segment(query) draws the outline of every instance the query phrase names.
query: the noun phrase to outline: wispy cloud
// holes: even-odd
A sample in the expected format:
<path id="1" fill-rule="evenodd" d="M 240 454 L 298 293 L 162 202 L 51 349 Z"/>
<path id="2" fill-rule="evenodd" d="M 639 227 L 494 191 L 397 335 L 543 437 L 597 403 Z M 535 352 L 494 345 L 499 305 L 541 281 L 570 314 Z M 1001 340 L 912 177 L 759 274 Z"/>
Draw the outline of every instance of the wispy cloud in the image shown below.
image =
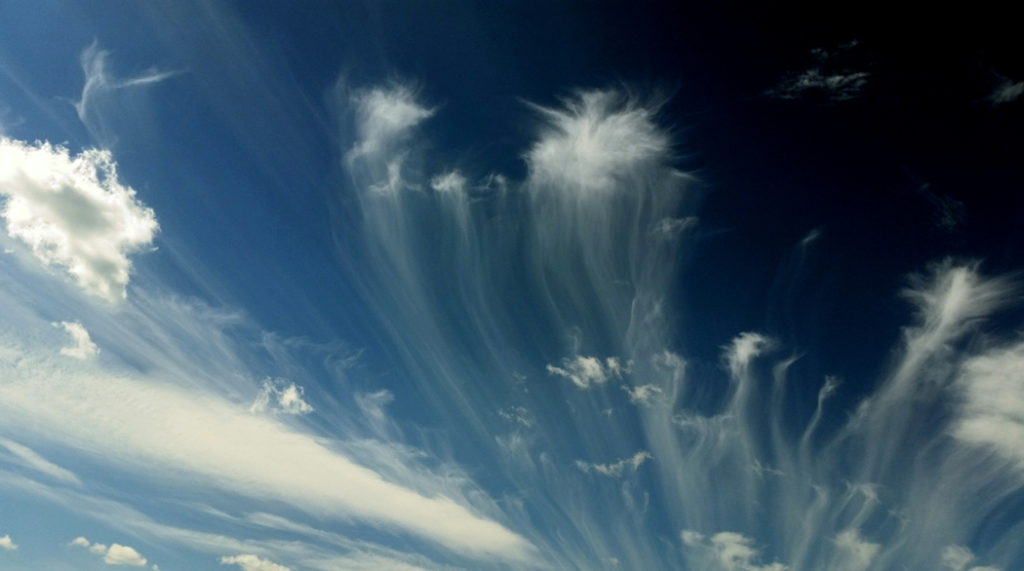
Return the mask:
<path id="1" fill-rule="evenodd" d="M 131 270 L 129 255 L 149 248 L 159 227 L 154 212 L 139 201 L 134 190 L 119 183 L 114 160 L 109 152 L 89 149 L 72 158 L 66 148 L 43 143 L 32 145 L 6 138 L 0 138 L 0 195 L 7 197 L 2 212 L 8 234 L 30 246 L 33 256 L 46 265 L 65 269 L 85 293 L 114 302 L 124 300 Z"/>
<path id="2" fill-rule="evenodd" d="M 605 476 L 617 478 L 622 476 L 628 470 L 634 472 L 645 462 L 654 458 L 648 451 L 639 451 L 631 457 L 623 459 L 613 463 L 604 464 L 596 463 L 590 463 L 578 460 L 576 463 L 577 468 L 585 472 L 594 472 Z"/>
<path id="3" fill-rule="evenodd" d="M 562 377 L 569 380 L 580 389 L 586 389 L 605 384 L 610 378 L 619 377 L 628 372 L 628 367 L 624 368 L 617 358 L 609 358 L 602 362 L 599 358 L 582 356 L 563 359 L 561 366 L 547 365 L 547 370 L 550 374 Z"/>
<path id="4" fill-rule="evenodd" d="M 78 485 L 82 484 L 74 473 L 49 461 L 30 448 L 0 436 L 0 447 L 4 448 L 12 455 L 11 459 L 24 466 L 46 475 L 58 481 Z"/>
<path id="5" fill-rule="evenodd" d="M 112 92 L 126 89 L 146 86 L 160 82 L 183 72 L 180 71 L 162 71 L 152 68 L 136 76 L 127 78 L 118 78 L 112 75 L 109 69 L 110 52 L 100 48 L 97 42 L 93 42 L 80 54 L 80 60 L 85 79 L 84 85 L 78 101 L 73 103 L 79 118 L 90 130 L 98 142 L 107 147 L 113 143 L 114 137 L 107 126 L 103 111 L 97 109 L 98 102 Z"/>
<path id="6" fill-rule="evenodd" d="M 831 102 L 841 102 L 859 97 L 867 84 L 870 73 L 847 68 L 840 63 L 846 52 L 856 46 L 858 42 L 852 42 L 839 47 L 834 53 L 818 48 L 811 51 L 815 63 L 804 71 L 787 75 L 774 87 L 765 92 L 769 96 L 781 99 L 801 99 L 809 97 L 821 98 Z"/>
<path id="7" fill-rule="evenodd" d="M 988 99 L 993 106 L 1003 105 L 1014 102 L 1024 94 L 1024 81 L 1015 81 L 1009 78 L 1000 76 L 1000 82 L 988 97 Z"/>
<path id="8" fill-rule="evenodd" d="M 290 383 L 281 379 L 264 381 L 262 389 L 251 406 L 250 411 L 256 413 L 266 412 L 268 409 L 275 410 L 288 414 L 305 414 L 313 411 L 313 407 L 304 400 L 304 389 L 294 383 Z"/>

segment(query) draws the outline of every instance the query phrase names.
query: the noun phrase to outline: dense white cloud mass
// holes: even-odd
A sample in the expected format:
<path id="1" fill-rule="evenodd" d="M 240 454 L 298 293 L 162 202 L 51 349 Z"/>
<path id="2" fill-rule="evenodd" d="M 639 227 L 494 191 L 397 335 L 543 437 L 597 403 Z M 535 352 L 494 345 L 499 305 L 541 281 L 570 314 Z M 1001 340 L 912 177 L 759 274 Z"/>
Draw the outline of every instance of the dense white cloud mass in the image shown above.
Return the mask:
<path id="1" fill-rule="evenodd" d="M 60 354 L 79 359 L 87 359 L 95 356 L 99 353 L 99 349 L 96 344 L 92 342 L 87 331 L 81 323 L 75 322 L 61 322 L 53 325 L 61 326 L 72 338 L 73 345 L 61 349 Z"/>
<path id="2" fill-rule="evenodd" d="M 765 565 L 759 564 L 760 552 L 755 546 L 752 539 L 739 533 L 731 532 L 720 532 L 708 537 L 692 530 L 683 530 L 680 534 L 687 551 L 687 560 L 698 568 L 713 569 L 723 571 L 785 571 L 789 567 L 777 562 Z"/>
<path id="3" fill-rule="evenodd" d="M 220 558 L 220 564 L 236 564 L 244 571 L 292 571 L 287 567 L 283 566 L 266 559 L 259 559 L 256 555 L 248 554 Z"/>
<path id="4" fill-rule="evenodd" d="M 9 535 L 0 536 L 0 548 L 7 550 L 16 550 L 18 547 L 18 545 L 12 541 Z"/>
<path id="5" fill-rule="evenodd" d="M 114 302 L 124 299 L 131 268 L 129 255 L 149 247 L 158 228 L 154 212 L 138 201 L 134 190 L 119 183 L 113 158 L 109 152 L 89 148 L 72 158 L 66 148 L 43 143 L 31 145 L 4 137 L 0 139 L 0 195 L 6 197 L 2 213 L 8 234 L 30 246 L 34 256 L 45 264 L 64 268 L 86 293 Z"/>
<path id="6" fill-rule="evenodd" d="M 17 463 L 37 471 L 57 480 L 60 481 L 77 485 L 81 483 L 76 475 L 68 470 L 50 462 L 31 449 L 8 439 L 0 437 L 0 446 L 6 449 Z"/>

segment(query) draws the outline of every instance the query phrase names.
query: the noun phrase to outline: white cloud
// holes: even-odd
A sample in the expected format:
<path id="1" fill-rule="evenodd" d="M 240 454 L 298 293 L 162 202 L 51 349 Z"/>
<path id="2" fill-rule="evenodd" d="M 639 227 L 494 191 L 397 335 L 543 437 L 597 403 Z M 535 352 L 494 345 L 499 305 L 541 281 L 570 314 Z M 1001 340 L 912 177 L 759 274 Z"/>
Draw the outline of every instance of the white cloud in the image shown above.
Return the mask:
<path id="1" fill-rule="evenodd" d="M 27 447 L 2 437 L 0 437 L 0 446 L 9 451 L 17 462 L 22 465 L 47 475 L 59 481 L 80 485 L 80 481 L 75 474 L 47 460 L 34 451 Z"/>
<path id="2" fill-rule="evenodd" d="M 60 322 L 53 325 L 61 327 L 72 337 L 74 344 L 70 346 L 62 348 L 59 352 L 63 355 L 79 359 L 87 359 L 95 356 L 99 353 L 99 349 L 96 344 L 92 342 L 88 332 L 81 323 L 75 322 Z"/>
<path id="3" fill-rule="evenodd" d="M 994 106 L 1013 102 L 1020 98 L 1024 93 L 1024 81 L 1014 81 L 1004 77 L 1003 80 L 995 89 L 988 98 Z"/>
<path id="4" fill-rule="evenodd" d="M 438 192 L 447 193 L 461 193 L 465 191 L 466 179 L 459 171 L 452 171 L 448 173 L 434 177 L 431 182 L 431 188 Z"/>
<path id="5" fill-rule="evenodd" d="M 653 457 L 648 451 L 639 451 L 630 458 L 626 458 L 610 464 L 603 464 L 589 463 L 582 461 L 576 461 L 577 468 L 588 473 L 592 471 L 609 477 L 621 477 L 627 468 L 635 472 L 645 461 L 653 459 Z"/>
<path id="6" fill-rule="evenodd" d="M 13 542 L 9 535 L 5 535 L 0 538 L 0 549 L 9 550 L 16 550 L 19 546 Z"/>
<path id="7" fill-rule="evenodd" d="M 951 545 L 944 548 L 941 555 L 941 561 L 943 566 L 953 571 L 1002 571 L 1002 568 L 991 566 L 970 566 L 970 564 L 976 560 L 975 554 L 967 547 L 956 545 Z"/>
<path id="8" fill-rule="evenodd" d="M 850 528 L 837 535 L 835 543 L 841 554 L 842 565 L 840 568 L 844 571 L 864 571 L 871 565 L 880 550 L 881 545 L 866 541 L 861 537 L 858 529 Z"/>
<path id="9" fill-rule="evenodd" d="M 415 90 L 407 86 L 394 83 L 386 87 L 357 92 L 352 96 L 351 101 L 355 114 L 358 142 L 348 155 L 349 160 L 364 155 L 377 155 L 383 153 L 393 152 L 398 144 L 405 141 L 414 127 L 434 114 L 434 110 L 423 107 L 417 102 Z"/>
<path id="10" fill-rule="evenodd" d="M 297 431 L 273 415 L 251 415 L 247 409 L 192 386 L 177 387 L 155 379 L 142 380 L 100 371 L 94 362 L 82 363 L 80 370 L 56 365 L 37 354 L 0 355 L 0 426 L 13 432 L 32 425 L 39 436 L 108 462 L 112 466 L 195 485 L 212 487 L 263 501 L 282 502 L 320 518 L 347 520 L 404 531 L 473 557 L 529 561 L 534 549 L 530 542 L 499 523 L 437 492 L 429 496 L 384 479 L 379 473 L 359 465 L 323 440 Z"/>
<path id="11" fill-rule="evenodd" d="M 583 195 L 596 192 L 604 193 L 625 185 L 618 185 L 621 176 L 626 176 L 645 166 L 660 164 L 667 159 L 671 151 L 671 138 L 656 123 L 657 104 L 644 105 L 633 97 L 618 91 L 581 91 L 564 101 L 564 110 L 534 106 L 546 122 L 538 140 L 525 156 L 530 170 L 530 182 L 535 188 L 564 189 Z"/>
<path id="12" fill-rule="evenodd" d="M 725 571 L 784 571 L 788 569 L 786 565 L 776 562 L 770 564 L 762 565 L 757 562 L 760 557 L 760 551 L 755 547 L 752 539 L 739 533 L 731 532 L 720 532 L 713 535 L 709 538 L 693 530 L 683 530 L 681 534 L 682 540 L 688 550 L 688 554 L 702 560 L 707 568 Z"/>
<path id="13" fill-rule="evenodd" d="M 782 99 L 801 99 L 811 93 L 820 95 L 834 102 L 846 101 L 858 97 L 868 81 L 869 73 L 845 68 L 838 65 L 837 60 L 844 52 L 857 45 L 857 41 L 839 47 L 836 52 L 829 52 L 823 49 L 815 49 L 811 52 L 816 64 L 801 73 L 788 75 L 776 86 L 765 93 L 770 96 Z"/>
<path id="14" fill-rule="evenodd" d="M 221 564 L 236 564 L 244 571 L 292 571 L 287 567 L 274 563 L 266 559 L 261 559 L 255 555 L 249 554 L 227 557 L 223 557 L 219 560 Z"/>
<path id="15" fill-rule="evenodd" d="M 304 389 L 293 383 L 285 384 L 284 380 L 268 380 L 263 383 L 263 387 L 249 410 L 255 413 L 265 412 L 270 407 L 288 414 L 305 414 L 313 411 L 313 407 L 303 399 Z"/>
<path id="16" fill-rule="evenodd" d="M 650 405 L 653 399 L 657 396 L 663 394 L 662 389 L 652 384 L 639 385 L 641 386 L 631 387 L 623 384 L 623 388 L 628 394 L 630 401 L 635 404 Z"/>
<path id="17" fill-rule="evenodd" d="M 120 79 L 113 77 L 108 70 L 110 52 L 99 48 L 98 43 L 94 42 L 81 53 L 80 60 L 85 79 L 85 83 L 79 99 L 74 105 L 80 120 L 88 127 L 94 136 L 109 144 L 111 136 L 103 124 L 102 118 L 96 115 L 95 107 L 97 100 L 114 91 L 158 83 L 181 72 L 177 71 L 160 71 L 152 68 L 135 77 Z"/>
<path id="18" fill-rule="evenodd" d="M 103 560 L 107 563 L 113 565 L 145 566 L 147 562 L 146 558 L 142 557 L 136 550 L 130 547 L 121 545 L 115 543 L 111 545 L 105 554 Z"/>
<path id="19" fill-rule="evenodd" d="M 69 545 L 86 548 L 91 552 L 103 557 L 103 561 L 110 565 L 146 566 L 147 560 L 142 556 L 133 548 L 115 543 L 109 546 L 98 543 L 91 543 L 84 537 L 80 536 L 71 541 Z"/>
<path id="20" fill-rule="evenodd" d="M 964 400 L 959 421 L 954 429 L 954 435 L 961 440 L 989 447 L 1024 471 L 1024 451 L 1020 444 L 1024 439 L 1024 377 L 1021 373 L 1024 369 L 1024 342 L 1019 342 L 1008 347 L 996 348 L 968 360 L 963 364 L 956 385 L 962 392 Z"/>
<path id="21" fill-rule="evenodd" d="M 752 332 L 744 332 L 735 338 L 730 345 L 725 347 L 724 356 L 727 365 L 734 379 L 743 377 L 748 369 L 752 360 L 771 347 L 771 340 L 763 335 Z"/>
<path id="22" fill-rule="evenodd" d="M 666 240 L 675 238 L 685 231 L 692 228 L 696 227 L 699 222 L 698 218 L 694 216 L 679 218 L 673 218 L 667 217 L 662 219 L 655 223 L 651 231 L 655 236 Z"/>
<path id="23" fill-rule="evenodd" d="M 533 426 L 535 424 L 535 420 L 526 407 L 518 406 L 511 406 L 499 410 L 498 412 L 499 416 L 507 421 L 516 423 L 528 428 Z"/>
<path id="24" fill-rule="evenodd" d="M 595 357 L 576 356 L 576 357 L 563 359 L 561 367 L 547 364 L 547 371 L 551 374 L 563 377 L 571 381 L 580 389 L 589 389 L 596 385 L 601 385 L 605 383 L 613 376 L 619 376 L 629 373 L 629 364 L 623 366 L 617 358 L 608 358 L 605 363 Z"/>
<path id="25" fill-rule="evenodd" d="M 89 149 L 72 158 L 66 148 L 43 143 L 31 145 L 0 136 L 0 195 L 7 197 L 2 212 L 9 235 L 30 246 L 35 257 L 45 264 L 64 268 L 86 293 L 114 302 L 124 299 L 131 267 L 128 255 L 149 247 L 158 228 L 154 212 L 138 201 L 134 190 L 119 183 L 113 159 L 108 151 Z"/>

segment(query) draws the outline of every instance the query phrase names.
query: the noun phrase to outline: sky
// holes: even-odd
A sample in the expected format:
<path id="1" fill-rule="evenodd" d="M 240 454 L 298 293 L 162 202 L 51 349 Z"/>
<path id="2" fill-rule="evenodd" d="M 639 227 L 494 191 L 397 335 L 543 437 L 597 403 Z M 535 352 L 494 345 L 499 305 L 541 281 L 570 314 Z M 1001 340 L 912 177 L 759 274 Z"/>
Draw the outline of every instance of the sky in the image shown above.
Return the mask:
<path id="1" fill-rule="evenodd" d="M 450 2 L 2 0 L 0 14 L 0 568 L 6 571 L 127 569 L 279 571 L 630 570 L 741 571 L 1013 571 L 1024 568 L 1024 74 L 1013 18 L 986 4 L 903 16 L 861 5 L 842 7 L 785 3 Z"/>

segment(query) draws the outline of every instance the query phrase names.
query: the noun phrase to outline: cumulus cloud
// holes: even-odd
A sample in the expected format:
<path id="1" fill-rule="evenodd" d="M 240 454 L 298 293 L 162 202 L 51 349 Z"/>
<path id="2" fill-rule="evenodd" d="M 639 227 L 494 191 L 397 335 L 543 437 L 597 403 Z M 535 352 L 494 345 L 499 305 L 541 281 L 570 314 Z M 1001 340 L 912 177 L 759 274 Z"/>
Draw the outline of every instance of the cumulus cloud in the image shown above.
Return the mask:
<path id="1" fill-rule="evenodd" d="M 16 550 L 19 546 L 13 542 L 9 535 L 5 535 L 0 538 L 0 549 L 9 550 Z"/>
<path id="2" fill-rule="evenodd" d="M 0 437 L 0 447 L 4 448 L 13 456 L 13 460 L 24 466 L 63 482 L 79 485 L 80 481 L 75 474 L 47 460 L 31 449 L 8 439 Z"/>
<path id="3" fill-rule="evenodd" d="M 104 562 L 111 565 L 145 566 L 147 562 L 146 558 L 140 555 L 134 548 L 114 543 L 108 546 L 98 543 L 91 543 L 84 537 L 80 536 L 71 541 L 69 545 L 87 548 L 89 551 L 102 557 Z"/>
<path id="4" fill-rule="evenodd" d="M 547 365 L 547 370 L 550 374 L 562 377 L 571 381 L 580 389 L 587 389 L 606 383 L 612 376 L 621 376 L 629 373 L 628 365 L 624 367 L 617 358 L 608 358 L 604 363 L 597 357 L 576 356 L 576 357 L 563 359 L 561 366 Z"/>
<path id="5" fill-rule="evenodd" d="M 131 267 L 128 255 L 149 248 L 159 227 L 153 211 L 138 201 L 134 190 L 119 183 L 111 153 L 88 148 L 72 159 L 66 148 L 43 143 L 32 145 L 0 136 L 0 195 L 6 198 L 2 212 L 8 234 L 30 246 L 35 257 L 46 265 L 63 268 L 86 293 L 114 302 L 124 300 Z"/>
<path id="6" fill-rule="evenodd" d="M 530 170 L 530 181 L 538 188 L 561 188 L 580 193 L 608 192 L 617 188 L 625 189 L 629 185 L 621 185 L 621 176 L 627 175 L 646 165 L 659 165 L 671 154 L 671 138 L 655 121 L 658 104 L 646 104 L 627 94 L 617 91 L 580 91 L 565 101 L 562 109 L 533 106 L 546 121 L 538 140 L 525 156 Z"/>
<path id="7" fill-rule="evenodd" d="M 582 461 L 576 461 L 577 468 L 587 473 L 594 472 L 605 476 L 617 478 L 622 476 L 627 469 L 635 472 L 645 461 L 653 459 L 653 457 L 648 451 L 639 451 L 631 457 L 620 460 L 614 463 L 606 464 L 589 463 Z"/>
<path id="8" fill-rule="evenodd" d="M 60 322 L 53 325 L 62 327 L 71 337 L 74 344 L 70 346 L 62 348 L 59 352 L 63 355 L 79 359 L 87 359 L 96 356 L 99 352 L 99 348 L 91 340 L 88 332 L 80 322 Z"/>
<path id="9" fill-rule="evenodd" d="M 260 558 L 255 555 L 249 554 L 227 557 L 221 557 L 219 561 L 222 565 L 231 564 L 237 565 L 244 571 L 291 571 L 290 568 L 275 563 L 269 560 Z"/>
<path id="10" fill-rule="evenodd" d="M 857 41 L 841 46 L 834 53 L 818 48 L 811 51 L 815 63 L 809 68 L 801 72 L 790 74 L 777 85 L 765 93 L 769 96 L 784 99 L 802 99 L 811 95 L 824 98 L 832 102 L 840 102 L 858 97 L 868 81 L 869 73 L 843 67 L 840 62 L 845 52 L 857 45 Z"/>
<path id="11" fill-rule="evenodd" d="M 254 413 L 262 413 L 269 409 L 279 411 L 288 414 L 305 414 L 313 411 L 313 407 L 304 400 L 304 389 L 293 383 L 286 383 L 281 379 L 265 381 L 260 392 L 251 406 L 250 411 Z"/>

